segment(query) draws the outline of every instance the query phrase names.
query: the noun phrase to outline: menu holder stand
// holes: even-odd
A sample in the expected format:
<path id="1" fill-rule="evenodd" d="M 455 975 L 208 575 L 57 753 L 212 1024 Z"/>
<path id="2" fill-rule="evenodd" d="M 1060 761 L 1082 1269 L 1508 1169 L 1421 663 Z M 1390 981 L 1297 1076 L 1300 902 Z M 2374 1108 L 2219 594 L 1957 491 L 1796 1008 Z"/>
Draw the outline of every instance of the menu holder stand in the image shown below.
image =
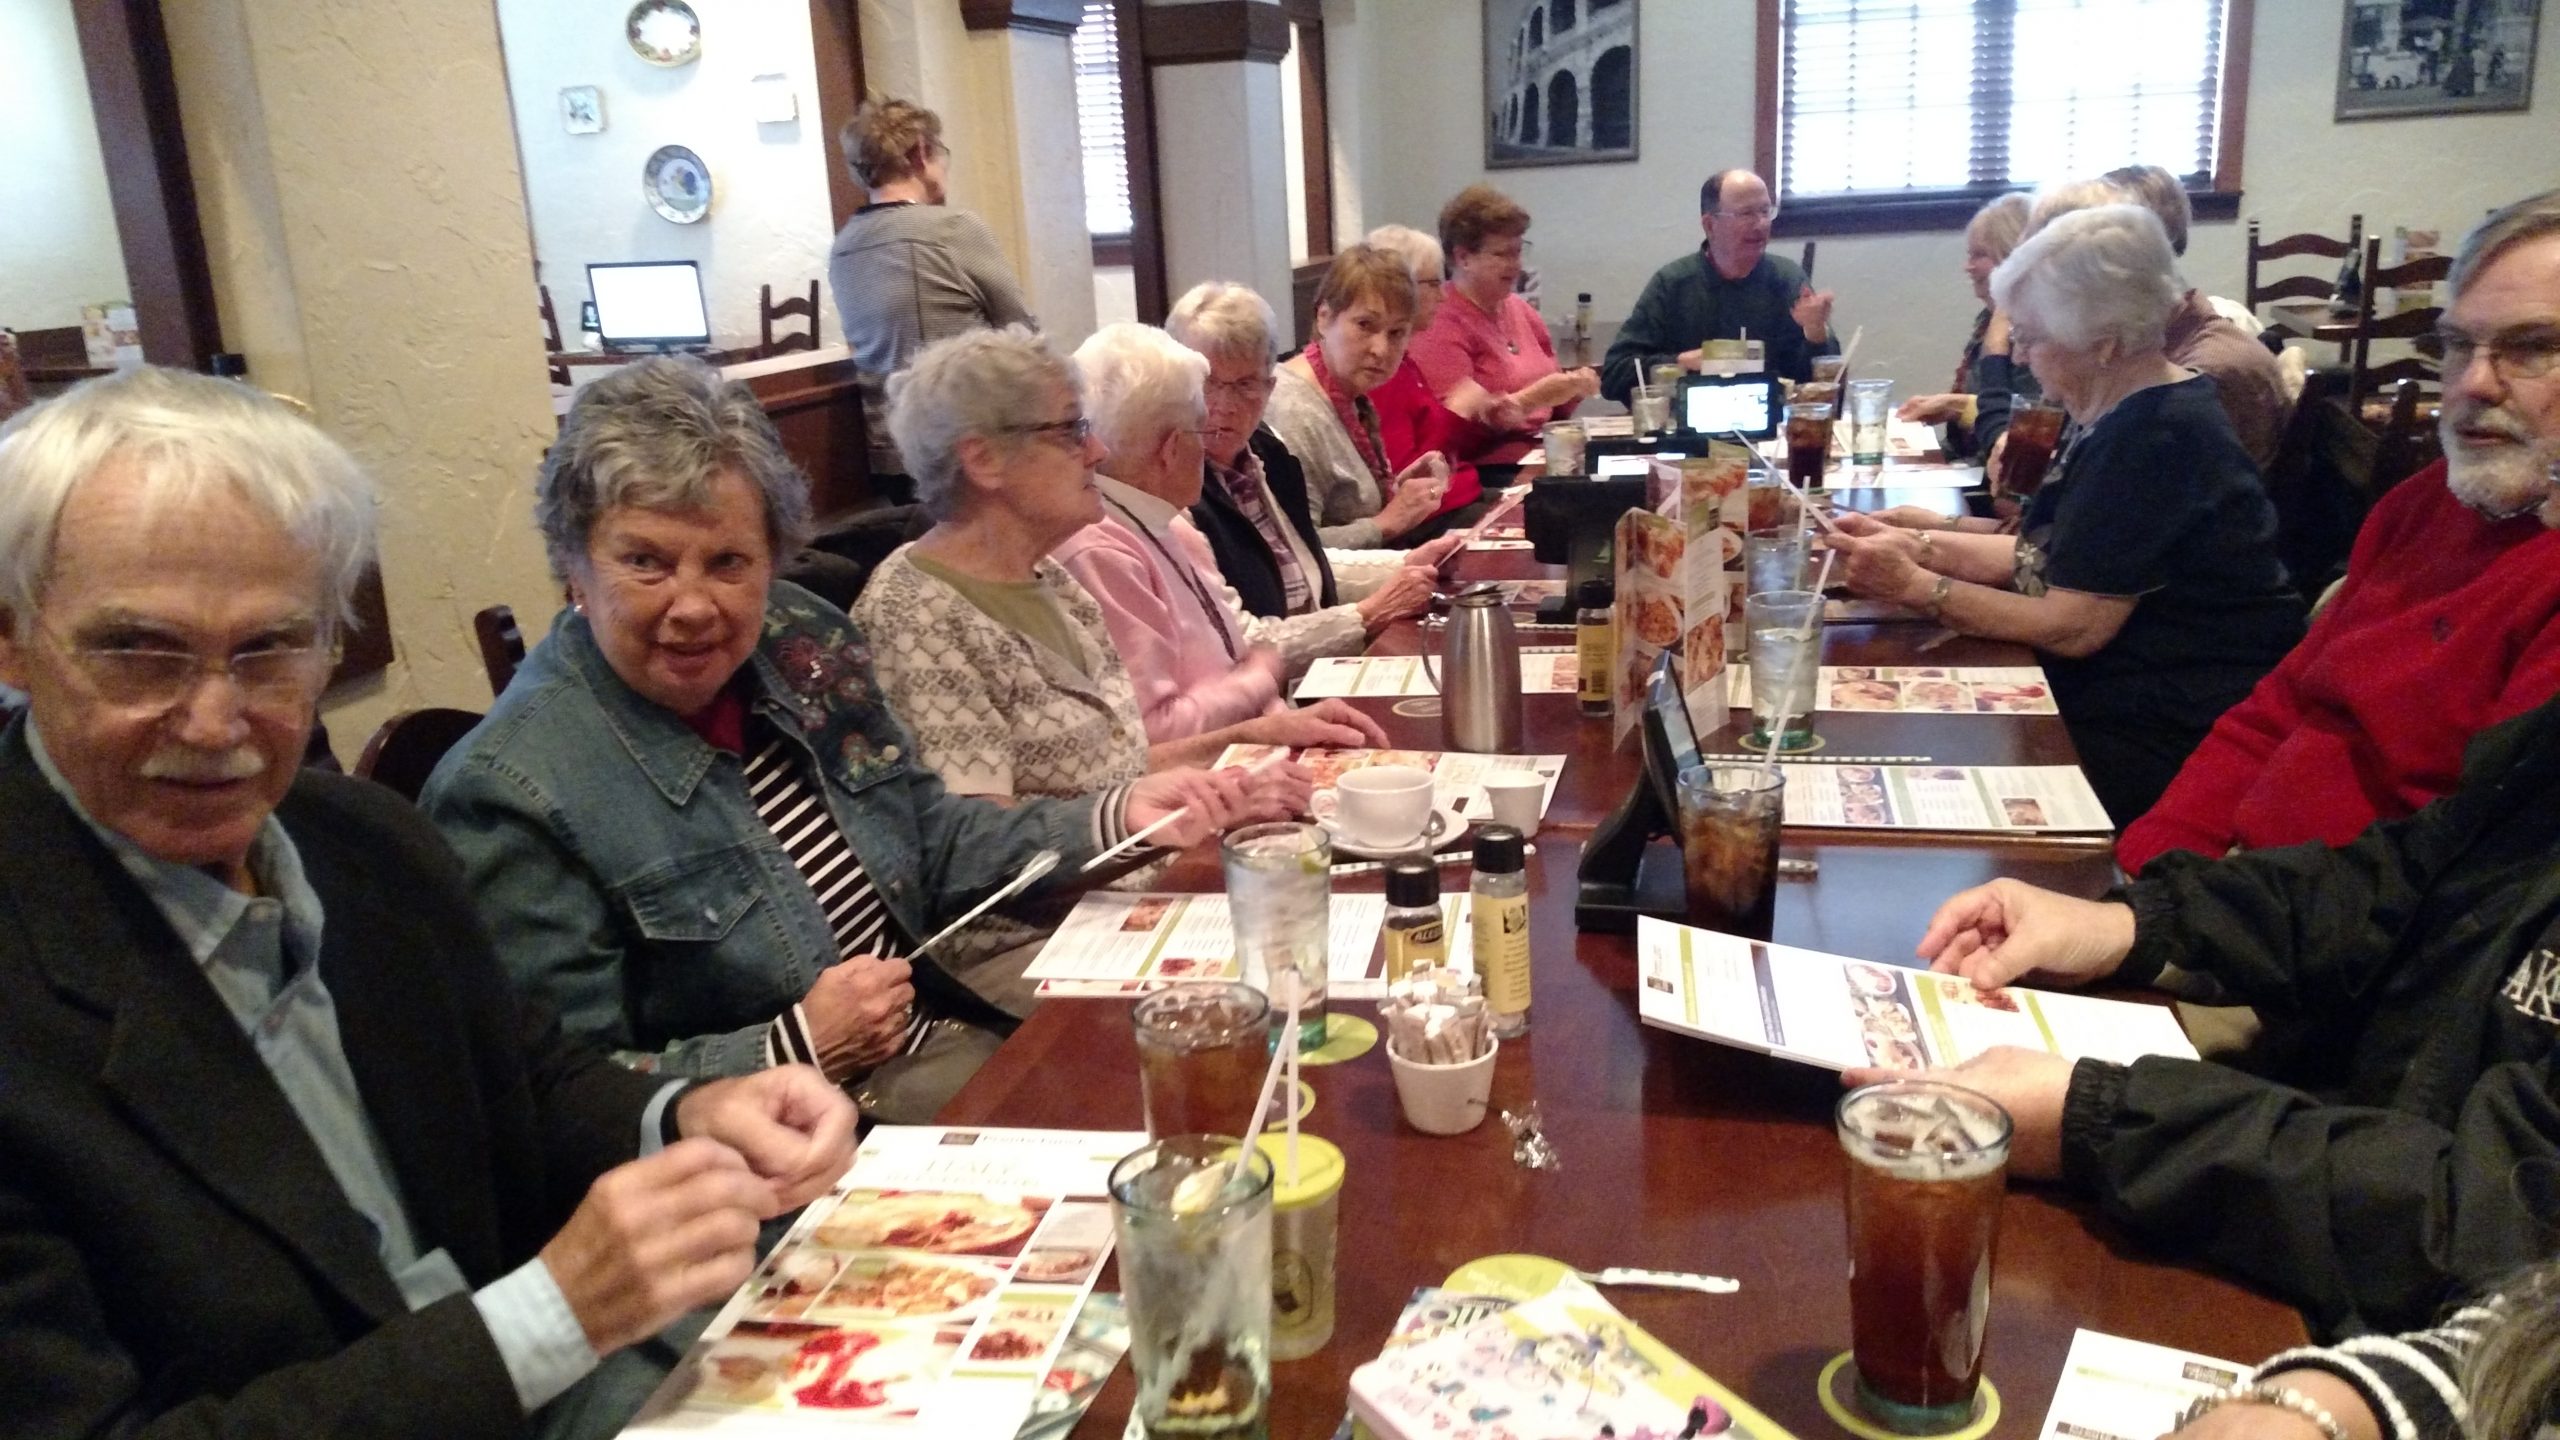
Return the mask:
<path id="1" fill-rule="evenodd" d="M 1524 509 L 1524 530 L 1539 563 L 1566 565 L 1568 574 L 1561 594 L 1541 602 L 1537 612 L 1538 624 L 1574 624 L 1581 584 L 1589 580 L 1611 580 L 1615 525 L 1626 510 L 1646 505 L 1646 482 L 1642 476 L 1603 479 L 1574 476 L 1540 477 L 1533 484 Z"/>
<path id="2" fill-rule="evenodd" d="M 1648 681 L 1648 700 L 1640 719 L 1642 772 L 1626 797 L 1586 844 L 1579 866 L 1575 922 L 1578 931 L 1594 933 L 1632 933 L 1640 915 L 1685 922 L 1687 918 L 1686 876 L 1680 851 L 1677 818 L 1677 777 L 1683 768 L 1700 764 L 1697 739 L 1670 655 L 1665 653 Z M 1653 842 L 1665 838 L 1673 841 L 1667 851 Z"/>

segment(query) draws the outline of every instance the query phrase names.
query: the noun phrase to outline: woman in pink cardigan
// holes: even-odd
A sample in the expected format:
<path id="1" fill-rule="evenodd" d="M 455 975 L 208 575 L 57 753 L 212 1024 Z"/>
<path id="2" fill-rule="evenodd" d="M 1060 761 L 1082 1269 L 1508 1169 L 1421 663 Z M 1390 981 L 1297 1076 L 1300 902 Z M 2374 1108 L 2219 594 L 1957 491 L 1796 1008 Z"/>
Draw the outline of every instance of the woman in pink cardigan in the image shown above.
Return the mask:
<path id="1" fill-rule="evenodd" d="M 1075 353 L 1087 417 L 1110 451 L 1094 475 L 1102 496 L 1104 518 L 1075 534 L 1051 553 L 1100 604 L 1112 642 L 1128 670 L 1157 766 L 1208 763 L 1231 742 L 1337 747 L 1385 744 L 1383 733 L 1371 718 L 1341 700 L 1292 709 L 1280 696 L 1284 665 L 1277 651 L 1246 642 L 1243 622 L 1205 541 L 1182 512 L 1200 497 L 1207 360 L 1154 327 L 1119 322 L 1100 330 Z"/>

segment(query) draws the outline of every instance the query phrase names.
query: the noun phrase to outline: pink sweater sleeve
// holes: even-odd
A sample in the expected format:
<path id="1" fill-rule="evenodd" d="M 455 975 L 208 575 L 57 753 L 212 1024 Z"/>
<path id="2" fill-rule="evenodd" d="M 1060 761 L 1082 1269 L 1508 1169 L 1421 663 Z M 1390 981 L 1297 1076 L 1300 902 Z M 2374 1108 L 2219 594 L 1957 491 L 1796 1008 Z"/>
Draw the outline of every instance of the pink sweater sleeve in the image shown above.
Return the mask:
<path id="1" fill-rule="evenodd" d="M 1264 671 L 1230 667 L 1214 633 L 1184 622 L 1171 588 L 1181 582 L 1162 575 L 1142 544 L 1114 522 L 1104 520 L 1073 537 L 1052 555 L 1095 597 L 1129 674 L 1150 744 L 1186 739 L 1260 714 L 1276 697 L 1275 686 Z M 1214 657 L 1199 652 L 1202 645 L 1216 648 Z"/>

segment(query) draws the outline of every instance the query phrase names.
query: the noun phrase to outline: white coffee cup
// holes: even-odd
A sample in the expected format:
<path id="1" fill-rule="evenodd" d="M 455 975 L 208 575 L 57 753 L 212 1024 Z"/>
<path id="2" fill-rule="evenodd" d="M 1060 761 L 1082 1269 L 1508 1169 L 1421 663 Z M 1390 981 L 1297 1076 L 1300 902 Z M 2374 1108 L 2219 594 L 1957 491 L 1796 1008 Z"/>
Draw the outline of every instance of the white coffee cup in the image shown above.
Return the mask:
<path id="1" fill-rule="evenodd" d="M 1519 829 L 1524 837 L 1534 837 L 1537 832 L 1545 802 L 1546 778 L 1534 771 L 1523 770 L 1489 775 L 1483 782 L 1493 821 Z"/>
<path id="2" fill-rule="evenodd" d="M 1432 774 L 1414 766 L 1386 765 L 1351 769 L 1337 779 L 1335 821 L 1343 840 L 1366 849 L 1390 849 L 1419 844 L 1432 815 Z"/>

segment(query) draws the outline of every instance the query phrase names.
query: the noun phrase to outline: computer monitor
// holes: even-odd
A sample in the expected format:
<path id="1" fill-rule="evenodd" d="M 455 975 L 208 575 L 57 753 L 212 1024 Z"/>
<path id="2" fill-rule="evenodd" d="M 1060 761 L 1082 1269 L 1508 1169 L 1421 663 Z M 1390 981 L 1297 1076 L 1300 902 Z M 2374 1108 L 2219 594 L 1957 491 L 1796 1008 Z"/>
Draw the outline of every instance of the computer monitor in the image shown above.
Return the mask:
<path id="1" fill-rule="evenodd" d="M 1696 375 L 1684 377 L 1676 397 L 1675 429 L 1683 433 L 1727 439 L 1736 434 L 1753 441 L 1774 438 L 1783 417 L 1778 381 L 1762 374 L 1743 375 Z"/>
<path id="2" fill-rule="evenodd" d="M 695 261 L 593 263 L 587 268 L 600 334 L 607 349 L 668 348 L 708 345 L 711 336 L 698 265 Z"/>

